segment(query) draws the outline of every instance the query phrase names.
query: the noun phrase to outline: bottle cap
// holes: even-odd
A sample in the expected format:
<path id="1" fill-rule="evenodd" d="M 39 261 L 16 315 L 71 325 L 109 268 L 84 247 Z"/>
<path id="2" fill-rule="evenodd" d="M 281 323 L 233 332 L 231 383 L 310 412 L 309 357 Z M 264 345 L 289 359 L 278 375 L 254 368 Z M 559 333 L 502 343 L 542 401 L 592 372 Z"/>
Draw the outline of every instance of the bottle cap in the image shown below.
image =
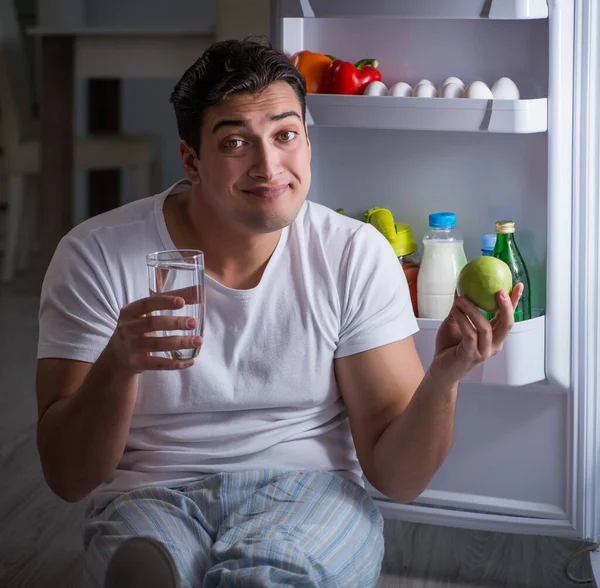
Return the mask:
<path id="1" fill-rule="evenodd" d="M 433 229 L 451 229 L 456 227 L 456 214 L 451 212 L 437 212 L 429 215 L 429 227 Z"/>
<path id="2" fill-rule="evenodd" d="M 410 225 L 405 223 L 396 223 L 396 236 L 391 242 L 397 257 L 403 257 L 411 254 L 416 251 L 418 247 Z"/>
<path id="3" fill-rule="evenodd" d="M 487 234 L 482 236 L 481 241 L 481 249 L 488 251 L 493 251 L 497 240 L 497 236 L 494 232 L 494 234 Z"/>
<path id="4" fill-rule="evenodd" d="M 410 254 L 417 250 L 418 247 L 416 242 L 410 225 L 402 223 L 395 223 L 391 210 L 375 207 L 365 212 L 365 217 L 368 223 L 374 226 L 389 242 L 392 246 L 397 257 L 402 257 Z"/>
<path id="5" fill-rule="evenodd" d="M 375 207 L 368 210 L 365 214 L 366 222 L 374 226 L 379 232 L 383 234 L 386 239 L 391 242 L 396 236 L 396 232 L 393 215 L 390 210 L 377 207 Z"/>
<path id="6" fill-rule="evenodd" d="M 495 230 L 497 234 L 510 234 L 515 232 L 515 222 L 509 220 L 497 221 L 495 225 Z"/>

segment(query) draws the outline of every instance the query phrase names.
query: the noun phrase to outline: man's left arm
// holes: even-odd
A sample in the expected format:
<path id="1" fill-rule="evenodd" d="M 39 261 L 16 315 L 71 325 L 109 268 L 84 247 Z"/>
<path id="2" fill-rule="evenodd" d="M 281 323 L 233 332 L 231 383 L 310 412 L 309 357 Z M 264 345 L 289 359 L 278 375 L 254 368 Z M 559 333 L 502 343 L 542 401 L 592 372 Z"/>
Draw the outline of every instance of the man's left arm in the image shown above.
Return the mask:
<path id="1" fill-rule="evenodd" d="M 512 300 L 505 294 L 498 293 L 499 311 L 497 317 L 490 323 L 476 307 L 462 298 L 457 298 L 449 316 L 442 324 L 438 333 L 435 356 L 429 369 L 425 374 L 412 337 L 390 344 L 335 360 L 335 370 L 339 388 L 347 408 L 352 433 L 359 461 L 367 480 L 383 494 L 399 502 L 410 502 L 426 488 L 446 457 L 452 444 L 455 412 L 459 382 L 466 373 L 499 351 L 512 327 L 514 310 L 523 288 L 519 285 L 513 289 Z"/>

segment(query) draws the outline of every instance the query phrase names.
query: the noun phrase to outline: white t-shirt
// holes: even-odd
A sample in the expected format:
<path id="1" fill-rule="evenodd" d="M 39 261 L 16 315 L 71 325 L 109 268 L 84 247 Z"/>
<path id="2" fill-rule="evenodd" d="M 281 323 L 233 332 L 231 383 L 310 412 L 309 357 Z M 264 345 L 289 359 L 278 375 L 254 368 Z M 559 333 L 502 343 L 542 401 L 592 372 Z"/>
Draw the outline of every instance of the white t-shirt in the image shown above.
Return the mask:
<path id="1" fill-rule="evenodd" d="M 97 509 L 121 493 L 149 485 L 182 486 L 202 478 L 202 474 L 257 469 L 335 471 L 362 484 L 361 471 L 354 449 L 346 412 L 334 377 L 334 360 L 404 339 L 418 330 L 404 273 L 389 244 L 375 228 L 307 200 L 294 222 L 284 230 L 258 286 L 248 290 L 231 290 L 207 276 L 204 344 L 194 366 L 184 371 L 149 371 L 142 374 L 125 452 L 116 470 L 91 496 L 92 505 Z M 146 255 L 154 251 L 175 249 L 163 216 L 163 204 L 168 195 L 190 188 L 185 181 L 154 197 L 140 200 L 83 222 L 62 239 L 49 267 L 42 287 L 38 358 L 64 358 L 94 363 L 115 331 L 121 307 L 149 295 Z"/>

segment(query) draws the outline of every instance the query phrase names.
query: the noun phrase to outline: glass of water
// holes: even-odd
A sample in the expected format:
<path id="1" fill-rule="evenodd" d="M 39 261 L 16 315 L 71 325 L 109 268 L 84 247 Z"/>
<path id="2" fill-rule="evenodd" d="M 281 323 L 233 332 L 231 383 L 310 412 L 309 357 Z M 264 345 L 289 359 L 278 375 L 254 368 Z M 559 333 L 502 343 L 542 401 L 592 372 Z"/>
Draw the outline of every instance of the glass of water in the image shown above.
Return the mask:
<path id="1" fill-rule="evenodd" d="M 155 336 L 203 336 L 205 316 L 205 287 L 204 256 L 202 251 L 196 250 L 171 250 L 157 252 L 147 255 L 147 263 L 150 295 L 163 294 L 181 297 L 185 300 L 185 305 L 179 309 L 155 311 L 154 315 L 179 316 L 188 316 L 195 319 L 197 325 L 194 330 L 178 331 L 157 331 Z M 198 356 L 200 348 L 193 348 L 162 352 L 157 352 L 156 355 L 178 360 L 188 360 Z"/>

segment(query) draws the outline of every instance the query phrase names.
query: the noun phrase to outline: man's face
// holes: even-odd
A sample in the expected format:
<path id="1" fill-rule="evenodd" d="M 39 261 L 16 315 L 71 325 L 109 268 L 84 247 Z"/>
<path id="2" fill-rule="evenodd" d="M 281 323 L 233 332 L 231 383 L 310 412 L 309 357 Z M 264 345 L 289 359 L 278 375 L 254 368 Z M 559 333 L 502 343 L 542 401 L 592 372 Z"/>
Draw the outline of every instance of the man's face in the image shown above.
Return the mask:
<path id="1" fill-rule="evenodd" d="M 269 86 L 258 95 L 238 94 L 221 104 L 206 111 L 200 137 L 200 154 L 188 175 L 192 181 L 200 185 L 203 200 L 214 213 L 251 234 L 269 233 L 282 229 L 295 219 L 305 200 L 310 186 L 311 176 L 310 165 L 311 151 L 301 113 L 300 102 L 290 85 L 284 82 L 277 82 Z M 189 149 L 184 143 L 181 150 L 185 160 L 185 150 Z"/>

